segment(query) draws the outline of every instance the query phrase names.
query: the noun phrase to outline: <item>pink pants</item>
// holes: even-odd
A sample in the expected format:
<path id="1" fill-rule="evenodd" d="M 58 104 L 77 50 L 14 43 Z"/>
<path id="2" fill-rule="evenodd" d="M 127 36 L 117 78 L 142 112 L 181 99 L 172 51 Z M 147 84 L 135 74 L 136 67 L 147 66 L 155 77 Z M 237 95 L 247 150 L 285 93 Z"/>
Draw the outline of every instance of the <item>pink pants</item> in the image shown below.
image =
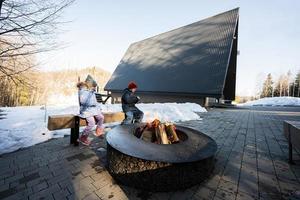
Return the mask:
<path id="1" fill-rule="evenodd" d="M 86 118 L 87 125 L 85 129 L 83 131 L 82 135 L 86 135 L 88 136 L 90 132 L 91 132 L 95 125 L 97 125 L 97 127 L 102 128 L 103 128 L 104 117 L 103 114 L 99 114 L 91 117 Z"/>

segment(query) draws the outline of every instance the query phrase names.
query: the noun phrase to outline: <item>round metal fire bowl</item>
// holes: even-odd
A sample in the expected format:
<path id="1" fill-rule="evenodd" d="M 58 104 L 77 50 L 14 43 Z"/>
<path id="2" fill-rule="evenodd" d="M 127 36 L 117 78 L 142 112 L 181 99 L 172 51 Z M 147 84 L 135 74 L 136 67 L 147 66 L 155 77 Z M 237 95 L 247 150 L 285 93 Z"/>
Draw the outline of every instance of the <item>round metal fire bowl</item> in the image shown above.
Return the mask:
<path id="1" fill-rule="evenodd" d="M 110 146 L 123 153 L 130 156 L 147 160 L 164 162 L 173 163 L 177 163 L 192 162 L 202 160 L 210 157 L 214 155 L 217 149 L 217 144 L 213 139 L 206 135 L 196 130 L 182 126 L 176 125 L 176 129 L 183 132 L 187 135 L 187 140 L 175 144 L 169 145 L 165 145 L 146 142 L 138 138 L 133 135 L 134 130 L 138 125 L 121 125 L 114 128 L 108 132 L 106 138 L 107 142 Z"/>
<path id="2" fill-rule="evenodd" d="M 173 191 L 190 187 L 199 183 L 208 178 L 214 167 L 214 156 L 217 149 L 217 144 L 212 138 L 198 131 L 182 126 L 176 125 L 176 129 L 184 133 L 188 137 L 183 141 L 175 144 L 165 145 L 146 142 L 132 135 L 137 125 L 125 125 L 118 126 L 111 130 L 107 135 L 107 153 L 108 169 L 110 173 L 116 181 L 122 184 L 149 191 Z"/>

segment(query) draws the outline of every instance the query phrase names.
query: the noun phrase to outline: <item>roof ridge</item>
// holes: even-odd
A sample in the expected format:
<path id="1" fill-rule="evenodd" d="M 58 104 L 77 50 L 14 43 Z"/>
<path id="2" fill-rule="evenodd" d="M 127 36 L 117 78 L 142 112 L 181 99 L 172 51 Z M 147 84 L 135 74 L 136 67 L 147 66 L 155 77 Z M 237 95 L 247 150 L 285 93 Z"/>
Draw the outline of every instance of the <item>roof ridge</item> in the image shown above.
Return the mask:
<path id="1" fill-rule="evenodd" d="M 226 11 L 225 12 L 214 15 L 211 16 L 201 20 L 194 22 L 193 22 L 189 24 L 178 27 L 168 31 L 157 34 L 146 38 L 132 43 L 129 45 L 131 46 L 137 43 L 153 38 L 163 34 L 167 33 L 180 29 L 184 28 L 188 26 L 190 26 L 197 23 L 205 21 L 209 19 L 211 19 L 217 17 L 221 15 L 226 15 L 224 14 L 232 12 L 236 10 L 237 12 L 239 11 L 239 7 L 236 7 L 236 8 Z"/>

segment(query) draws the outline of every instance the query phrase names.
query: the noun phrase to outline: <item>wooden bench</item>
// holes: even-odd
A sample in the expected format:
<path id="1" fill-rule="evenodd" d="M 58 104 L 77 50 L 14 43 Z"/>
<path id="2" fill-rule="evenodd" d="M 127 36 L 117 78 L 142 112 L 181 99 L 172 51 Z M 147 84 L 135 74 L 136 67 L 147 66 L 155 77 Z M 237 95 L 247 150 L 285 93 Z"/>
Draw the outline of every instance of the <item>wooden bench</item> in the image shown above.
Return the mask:
<path id="1" fill-rule="evenodd" d="M 289 151 L 289 163 L 293 164 L 293 148 L 299 152 L 300 152 L 300 121 L 284 121 L 284 134 L 286 137 L 288 141 Z"/>
<path id="2" fill-rule="evenodd" d="M 79 145 L 77 140 L 79 137 L 79 127 L 82 126 L 86 126 L 86 120 L 81 118 L 77 115 L 69 114 L 65 115 L 54 115 L 48 116 L 48 130 L 52 131 L 53 130 L 57 130 L 71 128 L 70 144 L 74 144 L 75 146 Z M 124 117 L 124 113 L 122 112 L 115 112 L 113 113 L 103 113 L 104 117 L 104 123 L 120 122 L 123 121 Z"/>

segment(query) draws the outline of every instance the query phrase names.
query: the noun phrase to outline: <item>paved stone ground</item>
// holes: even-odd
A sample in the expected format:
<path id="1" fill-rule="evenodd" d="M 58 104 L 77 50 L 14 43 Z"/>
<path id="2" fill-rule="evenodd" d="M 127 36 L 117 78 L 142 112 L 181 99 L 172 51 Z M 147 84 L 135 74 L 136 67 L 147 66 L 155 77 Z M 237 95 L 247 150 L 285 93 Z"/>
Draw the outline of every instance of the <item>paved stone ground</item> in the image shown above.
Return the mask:
<path id="1" fill-rule="evenodd" d="M 203 183 L 183 191 L 164 193 L 150 193 L 116 184 L 105 168 L 106 159 L 105 140 L 95 139 L 91 147 L 74 147 L 69 145 L 69 137 L 54 139 L 38 145 L 0 156 L 0 199 L 83 199 L 87 200 L 96 199 L 147 199 L 151 200 L 172 199 L 215 199 L 297 199 L 295 192 L 300 190 L 300 155 L 295 153 L 294 158 L 299 160 L 296 165 L 289 165 L 287 161 L 288 149 L 287 142 L 283 134 L 282 120 L 300 120 L 300 108 L 254 108 L 252 109 L 213 109 L 206 113 L 201 113 L 202 121 L 190 121 L 183 124 L 206 133 L 216 140 L 218 147 L 216 158 L 216 167 L 211 177 Z"/>

